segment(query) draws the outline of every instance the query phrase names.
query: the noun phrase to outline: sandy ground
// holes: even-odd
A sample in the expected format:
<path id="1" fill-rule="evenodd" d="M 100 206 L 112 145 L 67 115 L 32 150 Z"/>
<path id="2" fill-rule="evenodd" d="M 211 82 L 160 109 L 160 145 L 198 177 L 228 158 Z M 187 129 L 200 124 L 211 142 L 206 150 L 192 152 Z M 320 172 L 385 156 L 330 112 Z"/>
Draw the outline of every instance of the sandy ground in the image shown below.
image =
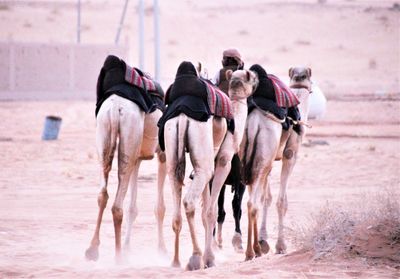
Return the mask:
<path id="1" fill-rule="evenodd" d="M 399 10 L 392 8 L 396 1 L 340 0 L 319 4 L 314 0 L 282 1 L 279 6 L 276 1 L 213 1 L 160 1 L 162 34 L 162 77 L 165 84 L 171 82 L 177 66 L 183 59 L 202 60 L 212 74 L 218 68 L 222 50 L 230 45 L 241 49 L 247 66 L 257 62 L 265 65 L 270 72 L 286 77 L 289 66 L 302 64 L 312 67 L 314 76 L 329 99 L 327 113 L 323 119 L 310 121 L 314 125 L 307 138 L 314 143 L 324 141 L 328 144 L 303 146 L 289 186 L 289 207 L 286 224 L 289 228 L 307 222 L 308 215 L 328 202 L 353 200 L 369 192 L 378 192 L 387 187 L 400 187 L 400 142 L 399 51 L 400 35 Z M 139 215 L 134 226 L 130 250 L 124 264 L 116 265 L 114 261 L 114 236 L 110 206 L 116 189 L 116 171 L 114 166 L 110 180 L 110 202 L 105 214 L 101 233 L 100 260 L 95 263 L 85 261 L 84 254 L 95 227 L 99 170 L 95 146 L 94 102 L 0 102 L 0 240 L 0 278 L 244 278 L 399 278 L 399 271 L 384 265 L 373 266 L 363 259 L 332 259 L 328 261 L 313 261 L 310 254 L 296 253 L 289 241 L 288 256 L 270 254 L 246 263 L 243 255 L 235 253 L 230 244 L 234 226 L 230 204 L 231 195 L 228 190 L 226 205 L 227 214 L 224 233 L 224 248 L 216 254 L 217 267 L 194 272 L 169 267 L 172 258 L 173 234 L 171 227 L 171 193 L 169 185 L 165 186 L 167 209 L 164 226 L 168 255 L 164 257 L 157 254 L 156 221 L 153 212 L 156 199 L 156 161 L 143 162 L 140 172 L 138 199 Z M 73 42 L 75 38 L 74 1 L 0 1 L 0 40 L 48 42 Z M 109 43 L 113 41 L 123 1 L 83 1 L 83 43 Z M 59 141 L 41 141 L 45 115 L 60 115 L 63 119 Z M 135 5 L 130 5 L 122 41 L 130 44 L 133 53 L 137 53 Z M 191 250 L 188 227 L 184 220 L 181 236 L 181 263 L 185 265 Z M 274 205 L 269 219 L 270 245 L 274 246 L 277 234 L 277 216 Z M 273 170 L 272 192 L 275 201 L 277 195 L 279 162 Z M 147 72 L 153 72 L 152 51 L 146 53 Z M 247 223 L 246 209 L 243 205 L 242 228 L 245 240 Z M 152 12 L 147 2 L 146 23 L 152 28 Z M 203 246 L 204 233 L 197 213 L 197 229 Z M 153 36 L 150 31 L 146 36 L 146 45 L 152 49 Z M 138 59 L 132 54 L 132 64 Z"/>
<path id="2" fill-rule="evenodd" d="M 168 183 L 165 188 L 167 211 L 164 226 L 168 252 L 167 258 L 157 254 L 156 221 L 153 212 L 156 199 L 156 160 L 144 162 L 140 170 L 138 202 L 139 215 L 135 224 L 131 247 L 126 264 L 116 266 L 113 256 L 114 235 L 110 207 L 106 211 L 101 235 L 100 258 L 97 263 L 87 262 L 83 256 L 93 231 L 97 212 L 98 170 L 94 141 L 95 123 L 93 114 L 94 106 L 91 102 L 0 102 L 1 124 L 0 148 L 2 152 L 0 159 L 0 236 L 0 277 L 70 278 L 75 277 L 93 278 L 128 277 L 161 278 L 173 277 L 184 278 L 192 277 L 239 278 L 246 276 L 262 278 L 396 278 L 400 272 L 384 265 L 372 266 L 359 259 L 352 259 L 314 262 L 307 254 L 284 256 L 271 254 L 250 262 L 244 262 L 244 255 L 235 253 L 230 244 L 234 226 L 230 205 L 231 194 L 227 195 L 227 215 L 224 233 L 224 248 L 217 253 L 217 268 L 190 273 L 169 267 L 172 255 L 173 237 L 171 226 L 171 195 Z M 398 113 L 400 101 L 375 101 L 351 102 L 338 100 L 329 102 L 329 111 L 324 120 L 314 121 L 308 137 L 313 142 L 326 141 L 328 145 L 303 146 L 289 189 L 289 209 L 286 223 L 288 227 L 306 222 L 309 215 L 327 202 L 353 200 L 369 192 L 381 191 L 386 187 L 399 185 L 400 137 Z M 64 119 L 58 141 L 41 141 L 44 119 L 47 114 L 58 114 Z M 187 225 L 184 221 L 181 237 L 182 241 L 181 260 L 184 265 L 190 254 L 191 246 Z M 277 215 L 274 206 L 268 224 L 272 246 L 276 240 Z M 277 195 L 279 162 L 273 175 L 273 197 Z M 110 180 L 110 197 L 114 196 L 116 185 L 115 165 Z M 375 118 L 364 117 L 374 106 L 379 110 Z M 196 220 L 201 242 L 204 235 L 200 220 Z M 247 217 L 242 218 L 242 231 L 246 231 Z M 289 246 L 289 253 L 295 251 L 294 247 Z M 242 215 L 246 216 L 246 206 Z"/>

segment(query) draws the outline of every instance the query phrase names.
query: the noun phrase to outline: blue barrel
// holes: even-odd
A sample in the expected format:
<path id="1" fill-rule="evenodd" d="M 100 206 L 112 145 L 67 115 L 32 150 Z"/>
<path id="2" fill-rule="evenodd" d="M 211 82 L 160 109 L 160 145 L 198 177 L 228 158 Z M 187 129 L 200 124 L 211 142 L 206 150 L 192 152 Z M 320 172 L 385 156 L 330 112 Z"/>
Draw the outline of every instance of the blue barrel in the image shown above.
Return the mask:
<path id="1" fill-rule="evenodd" d="M 42 138 L 42 140 L 55 140 L 58 138 L 58 134 L 59 132 L 62 120 L 61 117 L 55 116 L 47 116 L 45 120 L 44 128 Z"/>

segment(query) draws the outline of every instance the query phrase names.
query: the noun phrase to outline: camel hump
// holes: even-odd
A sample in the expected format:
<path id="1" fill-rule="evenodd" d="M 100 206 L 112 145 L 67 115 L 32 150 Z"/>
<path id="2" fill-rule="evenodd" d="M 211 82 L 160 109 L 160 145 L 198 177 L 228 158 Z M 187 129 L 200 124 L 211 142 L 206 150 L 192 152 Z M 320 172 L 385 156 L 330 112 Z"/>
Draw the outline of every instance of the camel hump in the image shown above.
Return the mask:
<path id="1" fill-rule="evenodd" d="M 119 67 L 124 63 L 121 59 L 116 56 L 112 55 L 108 55 L 105 60 L 103 66 L 105 70 L 108 70 Z"/>

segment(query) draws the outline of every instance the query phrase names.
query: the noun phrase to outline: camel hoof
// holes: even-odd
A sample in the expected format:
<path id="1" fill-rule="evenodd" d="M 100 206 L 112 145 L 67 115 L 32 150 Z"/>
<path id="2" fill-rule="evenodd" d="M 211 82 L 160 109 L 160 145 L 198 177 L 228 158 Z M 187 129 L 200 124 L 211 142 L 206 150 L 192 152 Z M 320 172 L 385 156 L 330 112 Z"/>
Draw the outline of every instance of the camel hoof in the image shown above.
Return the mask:
<path id="1" fill-rule="evenodd" d="M 203 256 L 204 267 L 206 268 L 210 268 L 215 266 L 215 257 L 213 251 L 211 250 L 206 249 Z"/>
<path id="2" fill-rule="evenodd" d="M 204 257 L 204 262 L 205 268 L 210 268 L 215 266 L 215 259 L 213 254 L 210 254 L 207 256 Z M 207 253 L 205 254 L 207 255 Z"/>
<path id="3" fill-rule="evenodd" d="M 171 265 L 172 267 L 176 268 L 180 268 L 181 266 L 180 261 L 178 260 L 174 260 Z"/>
<path id="4" fill-rule="evenodd" d="M 205 268 L 208 268 L 215 267 L 215 263 L 214 260 L 208 260 L 210 261 L 206 261 L 205 264 Z"/>
<path id="5" fill-rule="evenodd" d="M 276 254 L 285 254 L 286 252 L 287 247 L 286 246 L 285 242 L 282 240 L 278 240 L 275 247 L 276 249 Z"/>
<path id="6" fill-rule="evenodd" d="M 218 250 L 216 249 L 221 249 L 222 248 L 222 244 L 220 247 L 220 245 L 215 239 L 214 237 L 212 245 L 213 249 Z"/>
<path id="7" fill-rule="evenodd" d="M 261 248 L 261 252 L 264 254 L 267 254 L 269 252 L 270 248 L 270 247 L 267 241 L 265 240 L 260 240 L 259 243 Z"/>
<path id="8" fill-rule="evenodd" d="M 249 261 L 253 259 L 254 257 L 254 253 L 246 253 L 246 256 L 245 261 Z"/>
<path id="9" fill-rule="evenodd" d="M 239 253 L 243 253 L 244 250 L 242 244 L 242 237 L 240 233 L 236 232 L 235 233 L 232 239 L 232 244 L 234 248 L 235 252 Z"/>
<path id="10" fill-rule="evenodd" d="M 191 256 L 188 263 L 186 267 L 186 270 L 192 271 L 194 270 L 198 270 L 202 268 L 203 267 L 202 258 L 200 255 L 196 254 Z"/>
<path id="11" fill-rule="evenodd" d="M 256 243 L 253 247 L 253 249 L 255 253 L 255 257 L 260 257 L 262 256 L 261 249 L 260 245 L 256 242 Z"/>
<path id="12" fill-rule="evenodd" d="M 218 239 L 218 246 L 221 250 L 223 246 L 222 247 L 222 243 L 223 241 L 221 236 L 219 236 Z"/>
<path id="13" fill-rule="evenodd" d="M 99 257 L 98 247 L 91 247 L 93 246 L 90 247 L 86 250 L 85 255 L 86 259 L 92 261 L 97 261 Z"/>

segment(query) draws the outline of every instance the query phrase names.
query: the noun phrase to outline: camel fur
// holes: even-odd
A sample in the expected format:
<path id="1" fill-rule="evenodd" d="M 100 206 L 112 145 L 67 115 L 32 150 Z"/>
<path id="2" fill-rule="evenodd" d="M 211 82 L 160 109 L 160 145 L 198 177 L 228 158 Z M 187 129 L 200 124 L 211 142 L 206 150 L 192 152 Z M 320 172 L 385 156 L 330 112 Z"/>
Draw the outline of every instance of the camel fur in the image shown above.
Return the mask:
<path id="1" fill-rule="evenodd" d="M 270 175 L 274 161 L 277 159 L 282 159 L 282 165 L 280 181 L 280 188 L 276 206 L 277 206 L 279 222 L 278 229 L 278 238 L 275 246 L 276 252 L 280 254 L 286 252 L 286 248 L 284 232 L 284 220 L 288 207 L 287 190 L 289 178 L 294 168 L 302 140 L 305 134 L 305 127 L 302 125 L 300 133 L 295 132 L 292 127 L 287 131 L 283 131 L 281 123 L 266 114 L 259 109 L 255 109 L 248 115 L 245 131 L 245 135 L 241 147 L 241 153 L 244 163 L 251 166 L 249 179 L 247 181 L 249 193 L 249 199 L 247 203 L 248 213 L 248 236 L 246 254 L 246 260 L 250 260 L 261 255 L 268 252 L 270 248 L 267 239 L 267 232 L 266 225 L 268 209 L 272 202 L 270 186 Z M 311 73 L 311 69 L 296 67 L 289 70 L 290 80 L 290 86 L 301 102 L 298 106 L 303 123 L 307 121 L 308 107 L 308 102 L 311 86 L 310 81 Z M 257 219 L 260 211 L 260 204 L 262 204 L 262 220 L 260 230 L 258 230 L 258 223 Z"/>
<path id="2" fill-rule="evenodd" d="M 227 132 L 226 122 L 222 119 L 217 117 L 211 117 L 205 122 L 195 120 L 182 113 L 166 122 L 164 135 L 165 139 L 165 150 L 167 165 L 167 171 L 172 189 L 174 207 L 172 225 L 175 236 L 174 254 L 172 266 L 180 266 L 179 249 L 179 237 L 182 226 L 181 203 L 182 201 L 189 226 L 193 249 L 191 257 L 187 266 L 187 270 L 194 270 L 213 265 L 213 258 L 211 262 L 208 247 L 202 259 L 202 252 L 197 240 L 196 231 L 194 224 L 195 207 L 201 196 L 203 200 L 202 213 L 203 224 L 206 228 L 206 244 L 212 243 L 212 230 L 215 222 L 208 217 L 214 217 L 209 215 L 210 193 L 208 185 L 214 173 L 214 161 L 217 156 L 214 180 L 219 181 L 223 180 L 221 186 L 225 178 L 221 178 L 225 172 L 229 173 L 229 165 L 228 165 L 235 151 L 239 149 L 239 144 L 243 134 L 245 119 L 247 112 L 246 98 L 251 94 L 256 83 L 256 75 L 249 71 L 240 70 L 233 73 L 228 72 L 232 88 L 230 96 L 234 109 L 235 129 L 234 134 Z M 182 191 L 185 168 L 185 150 L 187 150 L 194 169 L 193 179 L 188 187 L 185 195 L 182 200 Z M 216 196 L 221 187 L 210 194 Z"/>

